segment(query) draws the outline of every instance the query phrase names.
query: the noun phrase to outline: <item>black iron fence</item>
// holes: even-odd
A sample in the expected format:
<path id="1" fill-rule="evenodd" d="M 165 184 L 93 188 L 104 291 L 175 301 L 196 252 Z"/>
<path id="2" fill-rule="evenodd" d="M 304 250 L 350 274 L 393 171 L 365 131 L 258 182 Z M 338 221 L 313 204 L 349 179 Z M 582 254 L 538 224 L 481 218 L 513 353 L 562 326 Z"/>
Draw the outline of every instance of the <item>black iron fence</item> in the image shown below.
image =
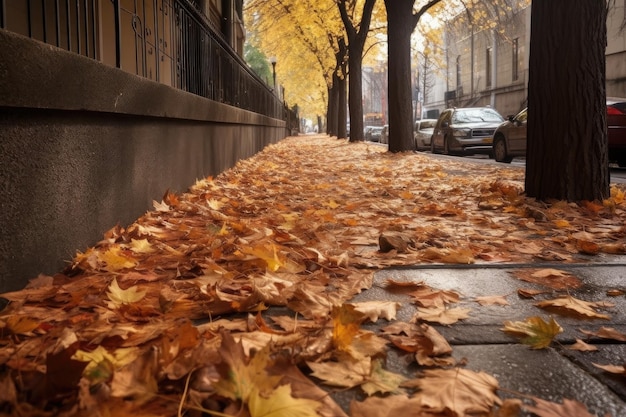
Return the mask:
<path id="1" fill-rule="evenodd" d="M 283 103 L 275 92 L 254 73 L 223 37 L 220 31 L 192 0 L 0 0 L 0 27 L 115 66 L 124 70 L 203 97 L 257 113 L 284 120 L 297 128 L 297 115 Z"/>

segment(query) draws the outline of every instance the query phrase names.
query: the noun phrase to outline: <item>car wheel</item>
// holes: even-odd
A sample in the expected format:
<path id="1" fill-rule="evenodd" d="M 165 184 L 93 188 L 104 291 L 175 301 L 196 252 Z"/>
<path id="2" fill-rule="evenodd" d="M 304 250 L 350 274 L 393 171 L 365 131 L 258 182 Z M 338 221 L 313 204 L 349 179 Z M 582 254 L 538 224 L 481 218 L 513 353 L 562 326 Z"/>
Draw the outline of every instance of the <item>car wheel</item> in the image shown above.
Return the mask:
<path id="1" fill-rule="evenodd" d="M 498 162 L 506 163 L 510 163 L 513 158 L 507 154 L 506 144 L 504 139 L 502 136 L 498 136 L 495 140 L 493 147 L 493 153 L 494 159 Z"/>

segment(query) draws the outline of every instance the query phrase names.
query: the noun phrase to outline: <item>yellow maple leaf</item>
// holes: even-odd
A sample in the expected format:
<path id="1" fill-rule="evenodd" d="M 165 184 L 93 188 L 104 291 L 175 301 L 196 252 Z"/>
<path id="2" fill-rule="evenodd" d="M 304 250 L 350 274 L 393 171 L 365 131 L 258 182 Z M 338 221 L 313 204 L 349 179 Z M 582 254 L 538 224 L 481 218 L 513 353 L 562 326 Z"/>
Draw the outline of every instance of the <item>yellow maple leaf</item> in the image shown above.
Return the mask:
<path id="1" fill-rule="evenodd" d="M 136 253 L 150 253 L 154 252 L 154 249 L 150 243 L 147 239 L 131 239 L 131 250 Z"/>
<path id="2" fill-rule="evenodd" d="M 316 411 L 323 404 L 314 400 L 303 398 L 294 398 L 291 394 L 291 385 L 282 385 L 272 391 L 269 395 L 265 396 L 260 393 L 258 389 L 254 389 L 251 393 L 248 404 L 248 409 L 250 413 L 251 417 L 320 417 Z"/>
<path id="3" fill-rule="evenodd" d="M 227 398 L 248 402 L 252 395 L 266 394 L 272 391 L 278 384 L 283 376 L 270 376 L 266 370 L 270 360 L 270 349 L 267 343 L 262 349 L 258 350 L 252 358 L 249 358 L 245 355 L 242 343 L 237 343 L 229 333 L 222 333 L 222 344 L 219 351 L 224 363 L 218 368 L 222 377 L 214 386 L 217 393 Z"/>
<path id="4" fill-rule="evenodd" d="M 139 353 L 139 349 L 135 347 L 127 348 L 122 348 L 116 349 L 113 353 L 109 353 L 105 348 L 100 345 L 92 351 L 77 350 L 72 358 L 79 361 L 88 363 L 83 372 L 83 373 L 90 381 L 92 385 L 109 380 L 115 369 L 119 369 L 135 360 Z"/>
<path id="5" fill-rule="evenodd" d="M 354 305 L 345 304 L 341 306 L 335 306 L 332 311 L 333 327 L 333 344 L 338 350 L 349 351 L 352 343 L 356 335 L 358 334 L 360 325 L 364 318 L 363 314 L 357 311 Z"/>
<path id="6" fill-rule="evenodd" d="M 242 252 L 248 254 L 252 255 L 266 262 L 268 271 L 276 272 L 283 264 L 280 259 L 278 253 L 276 246 L 273 244 L 266 244 L 264 245 L 259 245 L 252 247 L 246 247 L 242 248 Z"/>
<path id="7" fill-rule="evenodd" d="M 118 246 L 112 246 L 103 253 L 99 253 L 98 260 L 105 265 L 103 267 L 106 271 L 113 272 L 118 271 L 124 269 L 132 268 L 137 265 L 137 262 L 133 259 L 126 255 L 121 252 L 121 248 Z"/>
<path id="8" fill-rule="evenodd" d="M 116 278 L 114 279 L 109 287 L 109 291 L 107 291 L 107 295 L 110 301 L 108 304 L 109 308 L 113 309 L 122 306 L 120 305 L 130 304 L 142 300 L 146 294 L 146 291 L 139 291 L 137 286 L 133 286 L 125 290 L 120 288 Z"/>
<path id="9" fill-rule="evenodd" d="M 7 317 L 5 321 L 6 327 L 14 334 L 27 334 L 39 327 L 40 322 L 29 317 L 16 315 L 12 315 Z M 0 330 L 2 327 L 0 325 Z"/>
<path id="10" fill-rule="evenodd" d="M 557 228 L 570 228 L 571 226 L 570 222 L 566 220 L 562 219 L 556 219 L 558 220 L 554 220 L 553 222 Z"/>
<path id="11" fill-rule="evenodd" d="M 564 331 L 562 327 L 551 317 L 549 322 L 544 321 L 541 317 L 534 316 L 528 318 L 524 321 L 518 321 L 514 322 L 510 321 L 505 321 L 503 331 L 514 334 L 519 336 L 523 336 L 522 343 L 529 345 L 532 349 L 540 349 L 547 348 L 551 343 L 556 335 Z"/>

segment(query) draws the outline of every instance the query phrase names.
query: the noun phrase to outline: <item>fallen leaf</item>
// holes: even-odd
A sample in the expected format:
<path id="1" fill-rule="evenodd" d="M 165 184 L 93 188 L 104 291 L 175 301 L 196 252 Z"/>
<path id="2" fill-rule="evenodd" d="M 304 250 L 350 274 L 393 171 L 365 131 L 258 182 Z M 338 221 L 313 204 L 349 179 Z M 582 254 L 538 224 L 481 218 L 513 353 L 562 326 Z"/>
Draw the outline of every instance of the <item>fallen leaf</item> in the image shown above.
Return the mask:
<path id="1" fill-rule="evenodd" d="M 350 303 L 355 309 L 355 311 L 360 312 L 372 322 L 377 322 L 380 316 L 388 321 L 395 320 L 397 311 L 401 304 L 397 302 L 387 301 L 368 301 L 366 302 Z"/>
<path id="2" fill-rule="evenodd" d="M 242 343 L 236 343 L 234 339 L 229 333 L 222 332 L 222 342 L 219 351 L 224 363 L 218 365 L 218 370 L 223 378 L 214 385 L 214 389 L 221 395 L 227 398 L 248 402 L 253 392 L 257 395 L 260 393 L 266 394 L 272 392 L 279 382 L 281 378 L 280 376 L 269 376 L 266 370 L 270 360 L 269 355 L 269 345 L 256 352 L 254 356 L 250 358 L 245 355 Z"/>
<path id="3" fill-rule="evenodd" d="M 493 377 L 483 372 L 476 372 L 461 368 L 453 369 L 440 369 L 426 370 L 421 378 L 414 380 L 414 386 L 420 390 L 413 396 L 420 401 L 421 406 L 434 413 L 442 413 L 446 410 L 450 410 L 459 416 L 482 413 L 487 414 L 495 404 L 500 402 L 496 392 L 498 388 L 498 381 Z"/>
<path id="4" fill-rule="evenodd" d="M 562 327 L 551 317 L 549 322 L 544 321 L 540 316 L 528 317 L 525 321 L 505 321 L 503 331 L 524 337 L 521 342 L 535 349 L 541 349 L 549 347 L 556 335 L 563 332 Z"/>
<path id="5" fill-rule="evenodd" d="M 569 346 L 569 349 L 583 352 L 596 351 L 599 349 L 597 347 L 586 343 L 580 339 L 576 339 L 575 343 Z"/>
<path id="6" fill-rule="evenodd" d="M 521 280 L 546 286 L 550 288 L 558 290 L 573 289 L 579 288 L 583 283 L 576 277 L 565 271 L 551 268 L 545 268 L 547 269 L 533 270 L 518 270 L 511 272 L 515 277 Z"/>
<path id="7" fill-rule="evenodd" d="M 125 305 L 131 304 L 139 301 L 143 299 L 146 294 L 146 291 L 139 291 L 137 286 L 132 286 L 125 290 L 121 289 L 119 286 L 116 278 L 114 278 L 109 287 L 107 293 L 107 295 L 110 301 L 108 304 L 111 309 L 119 308 L 120 306 Z"/>
<path id="8" fill-rule="evenodd" d="M 606 303 L 589 302 L 572 297 L 572 296 L 567 295 L 555 299 L 542 301 L 534 304 L 538 307 L 554 311 L 562 314 L 575 316 L 585 318 L 596 318 L 609 320 L 610 316 L 605 314 L 599 313 L 594 308 L 607 306 Z"/>
<path id="9" fill-rule="evenodd" d="M 423 417 L 432 417 L 434 416 L 426 411 L 422 412 L 420 409 L 421 405 L 421 400 L 417 398 L 410 398 L 405 395 L 391 395 L 383 398 L 379 397 L 368 397 L 365 401 L 359 402 L 353 400 L 350 404 L 350 413 L 351 417 L 396 417 L 400 416 Z"/>
<path id="10" fill-rule="evenodd" d="M 530 397 L 536 404 L 535 406 L 524 404 L 523 408 L 539 417 L 596 417 L 589 413 L 585 405 L 575 400 L 563 399 L 563 403 L 561 404 L 548 401 L 535 397 Z"/>
<path id="11" fill-rule="evenodd" d="M 454 308 L 437 307 L 433 308 L 419 308 L 411 320 L 411 322 L 424 321 L 437 323 L 445 325 L 453 324 L 460 320 L 469 318 L 469 313 L 471 310 L 467 308 Z"/>
<path id="12" fill-rule="evenodd" d="M 626 366 L 624 365 L 603 365 L 597 364 L 592 362 L 593 365 L 598 368 L 606 371 L 613 374 L 617 374 L 621 375 L 626 376 Z"/>
<path id="13" fill-rule="evenodd" d="M 613 328 L 602 327 L 596 332 L 584 330 L 579 330 L 588 336 L 593 336 L 606 339 L 610 339 L 619 341 L 626 342 L 626 334 L 620 332 Z"/>
<path id="14" fill-rule="evenodd" d="M 300 398 L 294 398 L 291 394 L 291 389 L 290 385 L 281 385 L 268 394 L 263 394 L 256 388 L 251 391 L 249 398 L 248 407 L 251 417 L 319 417 L 316 411 L 321 405 L 321 403 L 310 399 Z"/>
<path id="15" fill-rule="evenodd" d="M 475 298 L 476 302 L 483 306 L 494 305 L 499 305 L 504 306 L 509 305 L 508 301 L 506 300 L 506 296 L 499 296 L 495 295 L 493 296 L 480 296 Z"/>
<path id="16" fill-rule="evenodd" d="M 370 374 L 365 383 L 360 386 L 367 395 L 371 396 L 376 393 L 388 394 L 389 393 L 398 393 L 400 384 L 405 381 L 406 378 L 402 375 L 385 370 L 382 365 L 382 360 L 378 359 L 372 362 Z"/>
<path id="17" fill-rule="evenodd" d="M 330 361 L 318 363 L 314 362 L 307 362 L 308 367 L 313 371 L 311 375 L 323 381 L 328 385 L 346 388 L 351 388 L 360 385 L 366 381 L 371 372 L 371 359 L 368 357 L 357 361 L 353 360 L 334 361 Z"/>

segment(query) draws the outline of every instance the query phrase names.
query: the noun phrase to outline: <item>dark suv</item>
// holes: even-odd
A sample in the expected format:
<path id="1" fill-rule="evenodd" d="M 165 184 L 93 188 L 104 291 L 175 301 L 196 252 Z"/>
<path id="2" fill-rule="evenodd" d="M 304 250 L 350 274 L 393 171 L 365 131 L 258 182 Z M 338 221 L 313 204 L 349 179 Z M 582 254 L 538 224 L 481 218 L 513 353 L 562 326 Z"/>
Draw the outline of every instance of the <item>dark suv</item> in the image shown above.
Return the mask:
<path id="1" fill-rule="evenodd" d="M 488 107 L 477 107 L 475 108 L 453 108 L 444 110 L 440 115 L 435 126 L 431 142 L 431 149 L 432 153 L 457 154 L 473 154 L 478 153 L 491 154 L 494 130 L 505 120 L 495 109 Z"/>

